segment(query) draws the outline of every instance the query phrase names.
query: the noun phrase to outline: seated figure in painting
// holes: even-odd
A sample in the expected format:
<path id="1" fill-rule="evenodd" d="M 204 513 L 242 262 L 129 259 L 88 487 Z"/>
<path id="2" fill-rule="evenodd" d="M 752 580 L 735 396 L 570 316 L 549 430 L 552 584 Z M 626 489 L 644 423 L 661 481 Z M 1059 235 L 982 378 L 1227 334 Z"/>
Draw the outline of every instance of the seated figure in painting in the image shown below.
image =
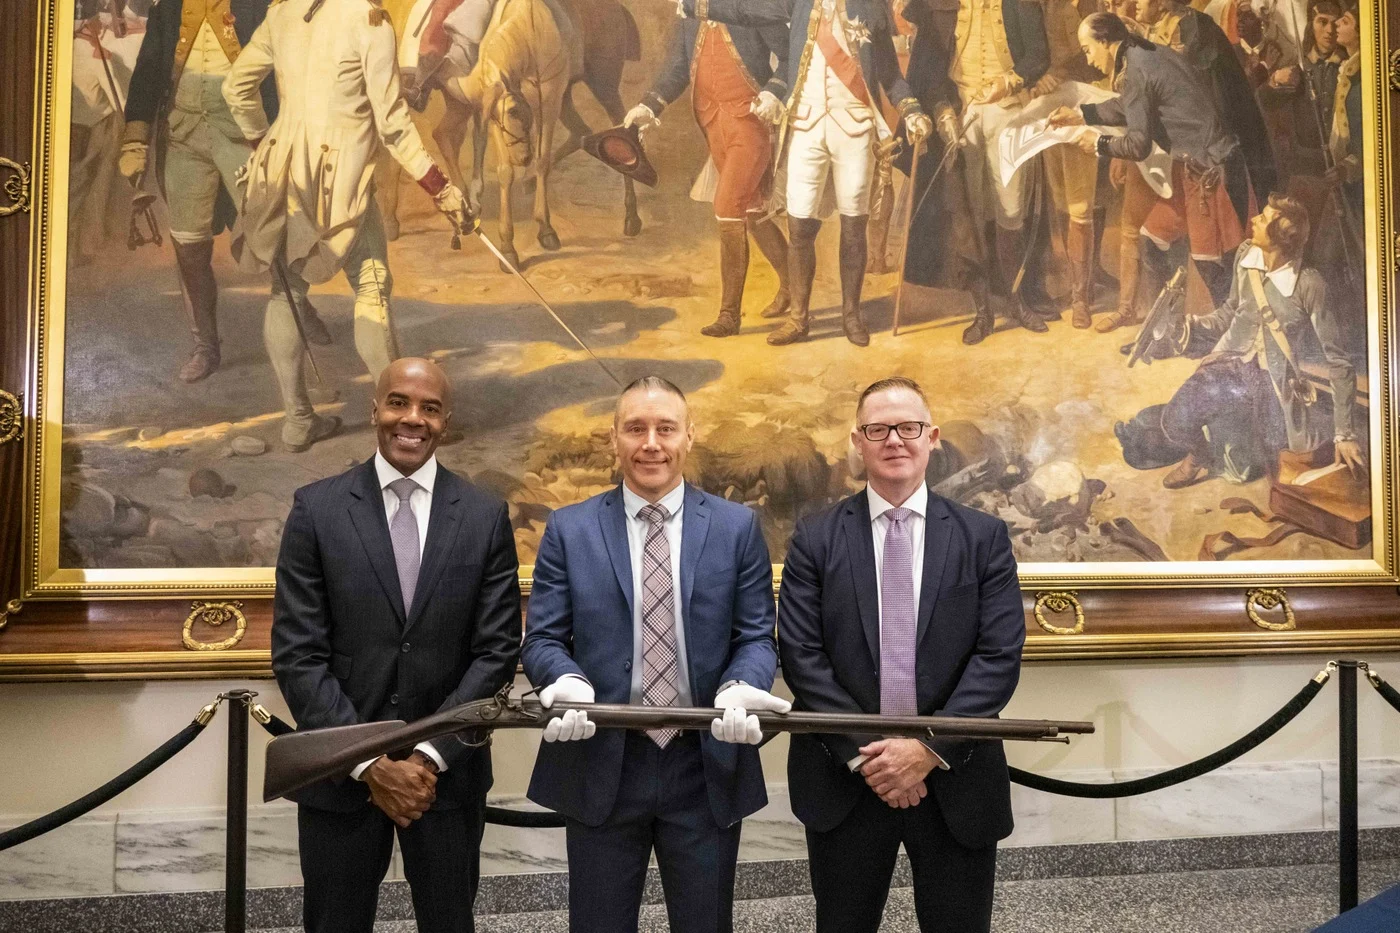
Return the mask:
<path id="1" fill-rule="evenodd" d="M 1174 489 L 1192 485 L 1217 472 L 1240 482 L 1275 474 L 1280 451 L 1314 451 L 1333 443 L 1335 460 L 1357 474 L 1365 469 L 1365 452 L 1356 433 L 1356 367 L 1341 349 L 1343 338 L 1327 299 L 1327 284 L 1316 269 L 1303 266 L 1302 255 L 1309 236 L 1308 213 L 1299 200 L 1274 194 L 1263 211 L 1251 219 L 1251 236 L 1238 251 L 1229 298 L 1208 315 L 1183 318 L 1168 338 L 1187 355 L 1204 354 L 1203 362 L 1165 405 L 1150 406 L 1129 421 L 1114 425 L 1128 465 L 1143 470 L 1176 464 L 1163 478 L 1163 486 Z M 1324 373 L 1331 391 L 1321 391 L 1308 380 L 1309 371 Z"/>

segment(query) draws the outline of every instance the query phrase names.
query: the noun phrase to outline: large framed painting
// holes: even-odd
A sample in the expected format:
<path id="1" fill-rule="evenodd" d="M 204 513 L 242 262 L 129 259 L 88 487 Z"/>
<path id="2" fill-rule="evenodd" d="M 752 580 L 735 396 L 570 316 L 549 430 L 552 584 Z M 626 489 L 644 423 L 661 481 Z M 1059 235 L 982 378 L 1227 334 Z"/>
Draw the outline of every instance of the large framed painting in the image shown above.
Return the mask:
<path id="1" fill-rule="evenodd" d="M 837 32 L 803 37 L 821 10 L 793 1 L 646 3 L 630 0 L 366 0 L 353 11 L 371 132 L 355 139 L 335 124 L 344 75 L 329 52 L 291 60 L 278 51 L 267 0 L 50 0 L 37 5 L 32 157 L 13 161 L 7 257 L 28 257 L 28 286 L 8 288 L 6 378 L 15 442 L 4 445 L 12 584 L 0 623 L 0 677 L 183 675 L 264 671 L 275 558 L 294 490 L 369 457 L 374 375 L 394 355 L 434 358 L 454 382 L 453 413 L 440 461 L 508 500 L 525 582 L 549 514 L 618 482 L 608 434 L 619 384 L 657 373 L 686 391 L 697 430 L 688 479 L 759 513 L 778 579 L 795 522 L 861 487 L 850 443 L 859 391 L 879 376 L 906 375 L 923 385 L 941 434 L 927 476 L 933 492 L 1005 520 L 1019 561 L 1033 658 L 1398 646 L 1394 280 L 1387 5 L 1370 0 L 836 0 Z M 481 216 L 483 238 L 455 236 L 419 177 L 429 156 Z M 844 67 L 813 72 L 811 48 Z M 267 186 L 289 192 L 268 215 Z"/>

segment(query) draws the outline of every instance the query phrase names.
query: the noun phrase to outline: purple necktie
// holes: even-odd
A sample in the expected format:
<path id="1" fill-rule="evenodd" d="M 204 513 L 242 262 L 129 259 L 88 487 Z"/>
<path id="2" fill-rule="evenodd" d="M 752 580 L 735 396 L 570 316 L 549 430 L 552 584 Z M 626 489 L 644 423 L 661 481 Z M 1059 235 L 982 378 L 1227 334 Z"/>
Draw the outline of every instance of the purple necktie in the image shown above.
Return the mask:
<path id="1" fill-rule="evenodd" d="M 420 538 L 418 525 L 410 504 L 411 494 L 421 487 L 411 479 L 405 477 L 393 481 L 387 487 L 399 498 L 399 505 L 390 524 L 390 532 L 406 617 L 411 610 L 420 567 Z"/>
<path id="2" fill-rule="evenodd" d="M 913 511 L 906 508 L 892 508 L 884 513 L 890 522 L 884 540 L 880 583 L 881 595 L 880 676 L 881 698 L 880 714 L 885 715 L 917 715 L 917 696 L 915 676 L 915 652 L 916 618 L 912 565 L 912 544 L 908 520 Z"/>
<path id="3" fill-rule="evenodd" d="M 668 539 L 664 527 L 669 514 L 664 506 L 652 504 L 642 508 L 637 515 L 649 524 L 642 555 L 642 703 L 648 706 L 674 706 L 678 695 L 676 680 L 678 662 L 675 629 L 675 611 L 673 581 Z M 663 749 L 679 733 L 674 729 L 648 730 L 647 735 Z"/>

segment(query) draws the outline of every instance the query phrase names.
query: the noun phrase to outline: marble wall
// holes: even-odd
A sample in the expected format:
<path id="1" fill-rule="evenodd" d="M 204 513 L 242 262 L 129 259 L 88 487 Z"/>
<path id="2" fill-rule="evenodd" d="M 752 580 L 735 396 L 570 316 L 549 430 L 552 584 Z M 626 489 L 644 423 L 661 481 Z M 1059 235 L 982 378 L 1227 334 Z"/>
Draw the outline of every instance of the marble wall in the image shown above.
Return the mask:
<path id="1" fill-rule="evenodd" d="M 1017 828 L 1006 845 L 1016 847 L 1264 833 L 1333 830 L 1337 824 L 1338 780 L 1335 762 L 1293 762 L 1284 764 L 1235 764 L 1175 787 L 1132 798 L 1092 800 L 1055 796 L 1012 785 Z M 129 893 L 217 890 L 223 888 L 224 820 L 222 809 L 136 810 L 83 819 L 0 854 L 0 901 Z M 295 808 L 288 803 L 250 807 L 248 886 L 267 887 L 299 884 Z M 565 870 L 563 831 L 489 826 L 481 849 L 483 875 L 506 875 Z M 769 785 L 770 805 L 745 822 L 740 859 L 758 861 L 806 857 L 802 829 L 790 812 L 785 784 Z M 1359 794 L 1361 827 L 1400 826 L 1400 758 L 1375 758 L 1361 762 Z M 1123 781 L 1151 773 L 1132 769 L 1049 772 L 1052 777 L 1081 782 Z M 521 796 L 505 796 L 492 799 L 495 806 L 531 807 Z M 28 816 L 0 820 L 0 830 L 21 824 Z M 388 878 L 403 877 L 396 855 Z"/>

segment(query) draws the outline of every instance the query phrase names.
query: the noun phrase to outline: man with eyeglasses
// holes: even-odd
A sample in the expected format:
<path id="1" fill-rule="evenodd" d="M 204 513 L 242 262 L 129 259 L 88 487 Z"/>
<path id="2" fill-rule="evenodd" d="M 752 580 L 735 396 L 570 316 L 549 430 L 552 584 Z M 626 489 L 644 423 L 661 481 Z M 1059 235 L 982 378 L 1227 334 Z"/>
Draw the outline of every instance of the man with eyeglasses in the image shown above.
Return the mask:
<path id="1" fill-rule="evenodd" d="M 925 478 L 930 451 L 939 438 L 924 393 L 912 379 L 893 377 L 874 382 L 861 394 L 851 440 L 867 471 L 868 488 L 798 523 L 786 557 L 777 612 L 783 676 L 794 696 L 794 710 L 995 717 L 1010 699 L 1018 680 L 1025 625 L 1015 560 L 1005 523 L 929 492 Z M 805 825 L 818 933 L 877 933 L 900 844 L 910 858 L 920 930 L 989 931 L 997 842 L 1012 832 L 1009 777 L 1001 743 L 793 734 L 787 763 L 792 810 Z"/>

